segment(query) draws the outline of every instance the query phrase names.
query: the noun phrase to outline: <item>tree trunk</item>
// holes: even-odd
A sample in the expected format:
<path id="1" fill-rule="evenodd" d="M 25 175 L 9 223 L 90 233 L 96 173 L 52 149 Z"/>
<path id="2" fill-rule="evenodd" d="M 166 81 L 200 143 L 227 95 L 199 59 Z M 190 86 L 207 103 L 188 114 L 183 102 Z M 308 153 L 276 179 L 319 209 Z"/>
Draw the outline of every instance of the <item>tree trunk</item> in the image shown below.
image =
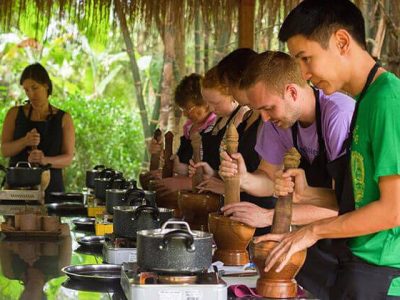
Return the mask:
<path id="1" fill-rule="evenodd" d="M 399 1 L 388 1 L 387 12 L 389 16 L 388 22 L 387 41 L 387 48 L 386 46 L 387 52 L 385 53 L 387 64 L 387 69 L 394 73 L 398 76 L 400 76 L 400 15 L 400 5 Z"/>
<path id="2" fill-rule="evenodd" d="M 176 57 L 175 61 L 173 90 L 178 83 L 181 79 L 186 73 L 185 58 L 186 57 L 185 52 L 185 19 L 183 14 L 182 14 L 174 25 L 175 32 L 177 37 L 175 40 L 175 45 Z M 174 136 L 179 137 L 183 135 L 183 123 L 185 120 L 182 116 L 182 112 L 172 99 L 171 103 L 172 103 L 173 110 L 170 116 L 170 130 L 173 132 Z M 180 139 L 175 137 L 173 148 L 176 149 L 180 146 Z"/>
<path id="3" fill-rule="evenodd" d="M 201 34 L 200 29 L 201 31 L 201 26 L 200 24 L 201 18 L 200 14 L 196 14 L 195 19 L 195 72 L 200 75 L 201 69 Z"/>
<path id="4" fill-rule="evenodd" d="M 215 53 L 214 54 L 213 61 L 213 65 L 215 65 L 225 56 L 226 52 L 227 44 L 229 43 L 231 31 L 230 24 L 224 20 L 220 19 L 216 25 L 214 36 Z"/>
<path id="5" fill-rule="evenodd" d="M 140 75 L 139 69 L 135 58 L 133 45 L 127 25 L 124 11 L 120 0 L 115 0 L 114 3 L 116 12 L 118 17 L 122 32 L 125 44 L 127 49 L 126 50 L 129 57 L 133 78 L 135 85 L 136 98 L 140 113 L 144 136 L 147 141 L 151 136 L 146 107 L 143 96 L 143 90 Z"/>
<path id="6" fill-rule="evenodd" d="M 205 24 L 204 25 L 204 56 L 203 60 L 204 64 L 204 73 L 206 73 L 209 69 L 209 26 Z"/>

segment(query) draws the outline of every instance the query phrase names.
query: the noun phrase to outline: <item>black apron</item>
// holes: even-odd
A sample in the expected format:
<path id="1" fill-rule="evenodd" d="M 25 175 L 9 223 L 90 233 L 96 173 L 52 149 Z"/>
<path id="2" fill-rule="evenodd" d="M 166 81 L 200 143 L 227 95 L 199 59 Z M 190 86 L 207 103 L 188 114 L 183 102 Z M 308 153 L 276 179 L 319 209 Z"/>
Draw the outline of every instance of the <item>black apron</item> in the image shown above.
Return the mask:
<path id="1" fill-rule="evenodd" d="M 207 162 L 214 170 L 218 171 L 220 163 L 220 145 L 225 133 L 227 127 L 230 122 L 235 116 L 238 112 L 242 106 L 239 105 L 231 114 L 228 119 L 224 127 L 223 127 L 215 134 L 212 133 L 212 130 L 208 132 L 201 132 L 202 141 L 202 145 L 203 155 L 202 161 Z M 223 118 L 221 116 L 215 123 L 214 127 L 218 125 Z"/>
<path id="2" fill-rule="evenodd" d="M 177 151 L 177 155 L 179 159 L 180 162 L 188 165 L 193 156 L 193 149 L 191 144 L 191 140 L 184 135 L 183 134 L 180 138 L 180 143 L 179 147 Z M 211 130 L 210 129 L 211 125 L 208 126 L 199 132 L 201 136 L 203 132 Z"/>
<path id="3" fill-rule="evenodd" d="M 237 129 L 239 135 L 239 139 L 238 152 L 242 155 L 245 162 L 246 166 L 248 172 L 252 173 L 257 170 L 260 163 L 260 158 L 258 154 L 255 149 L 257 138 L 258 128 L 263 121 L 261 116 L 255 121 L 246 129 L 249 120 L 251 116 L 251 113 L 246 119 L 241 122 Z M 255 204 L 260 207 L 267 209 L 272 209 L 275 207 L 276 199 L 275 197 L 257 197 L 249 194 L 245 192 L 240 192 L 240 201 L 246 201 Z M 256 228 L 254 236 L 259 236 L 270 232 L 271 226 L 263 228 Z"/>
<path id="4" fill-rule="evenodd" d="M 303 287 L 320 299 L 329 299 L 329 290 L 325 287 L 330 286 L 334 283 L 338 262 L 331 249 L 331 239 L 326 239 L 319 241 L 307 250 L 307 254 L 305 262 L 303 266 L 296 277 L 297 282 Z M 304 169 L 309 186 L 332 188 L 332 178 L 327 170 L 328 161 L 324 138 L 322 132 L 322 126 L 321 113 L 319 99 L 319 90 L 313 89 L 316 102 L 316 125 L 319 150 L 317 155 L 310 164 L 305 154 L 301 153 L 297 143 L 298 127 L 297 121 L 292 127 L 292 132 L 293 144 L 301 155 L 300 168 Z"/>
<path id="5" fill-rule="evenodd" d="M 333 242 L 333 249 L 339 260 L 339 267 L 335 283 L 331 289 L 330 298 L 339 300 L 343 299 L 366 300 L 393 299 L 400 297 L 394 297 L 386 296 L 393 278 L 400 276 L 400 269 L 383 266 L 372 265 L 353 255 L 347 244 L 348 239 L 335 239 Z M 339 209 L 339 214 L 343 214 L 355 210 L 354 192 L 353 190 L 351 168 L 351 145 L 359 106 L 379 67 L 377 62 L 369 73 L 366 83 L 356 104 L 351 123 L 349 135 L 342 148 L 347 152 L 328 166 L 330 173 L 335 180 L 335 190 L 338 201 Z"/>
<path id="6" fill-rule="evenodd" d="M 64 111 L 58 110 L 56 114 L 52 114 L 52 107 L 49 106 L 50 113 L 48 117 L 45 121 L 31 121 L 32 107 L 31 105 L 27 117 L 23 110 L 23 106 L 20 106 L 16 117 L 14 135 L 14 140 L 24 137 L 26 133 L 35 128 L 40 133 L 40 142 L 37 148 L 43 152 L 47 156 L 53 156 L 60 155 L 62 148 L 63 135 L 62 126 L 62 119 L 65 113 Z M 65 192 L 62 174 L 62 170 L 60 169 L 51 168 L 50 173 L 51 175 L 50 182 L 45 194 L 45 200 L 48 200 L 51 192 Z M 15 156 L 11 157 L 9 162 L 10 166 L 15 166 L 18 161 L 27 161 L 30 149 L 26 148 Z"/>

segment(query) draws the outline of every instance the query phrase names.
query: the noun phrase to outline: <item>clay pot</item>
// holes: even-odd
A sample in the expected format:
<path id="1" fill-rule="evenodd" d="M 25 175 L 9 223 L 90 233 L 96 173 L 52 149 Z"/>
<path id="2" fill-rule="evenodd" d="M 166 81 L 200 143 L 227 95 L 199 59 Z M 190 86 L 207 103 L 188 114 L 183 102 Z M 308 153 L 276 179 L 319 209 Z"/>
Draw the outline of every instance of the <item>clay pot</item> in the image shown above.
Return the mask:
<path id="1" fill-rule="evenodd" d="M 58 243 L 50 242 L 44 242 L 46 243 L 41 243 L 41 252 L 42 256 L 55 256 L 59 254 L 59 247 Z"/>
<path id="2" fill-rule="evenodd" d="M 217 212 L 221 206 L 222 196 L 217 194 L 209 193 L 194 193 L 191 191 L 179 191 L 178 204 L 180 210 L 181 210 L 184 221 L 188 222 L 191 228 L 195 230 L 208 231 L 208 217 L 209 213 Z"/>
<path id="3" fill-rule="evenodd" d="M 266 258 L 271 251 L 278 243 L 273 241 L 269 241 L 267 242 L 262 242 L 251 246 L 253 253 L 253 261 L 256 265 L 260 277 L 257 281 L 256 289 L 258 294 L 267 298 L 294 298 L 297 294 L 297 283 L 295 277 L 304 263 L 306 256 L 306 250 L 300 251 L 294 254 L 282 271 L 278 272 L 275 271 L 283 259 L 282 256 L 275 265 L 267 272 L 264 271 Z"/>
<path id="4" fill-rule="evenodd" d="M 177 218 L 181 218 L 182 214 L 179 208 L 178 203 L 179 192 L 175 191 L 165 195 L 161 196 L 157 192 L 156 195 L 156 202 L 158 207 L 162 207 L 170 209 L 174 209 L 174 217 Z"/>
<path id="5" fill-rule="evenodd" d="M 37 215 L 32 213 L 28 213 L 30 214 L 24 214 L 20 216 L 20 227 L 21 231 L 35 231 L 39 229 L 37 225 Z"/>
<path id="6" fill-rule="evenodd" d="M 214 239 L 218 249 L 214 252 L 213 261 L 221 261 L 226 265 L 244 265 L 249 262 L 249 255 L 246 249 L 255 232 L 255 228 L 249 226 L 245 224 L 232 220 L 228 217 L 215 213 L 209 214 L 208 224 L 210 232 L 213 233 Z"/>
<path id="7" fill-rule="evenodd" d="M 42 216 L 41 221 L 42 219 L 42 225 L 41 227 L 43 231 L 50 232 L 58 232 L 60 228 L 60 222 L 58 217 L 56 216 Z"/>
<path id="8" fill-rule="evenodd" d="M 16 213 L 14 217 L 14 226 L 16 230 L 20 230 L 21 219 L 23 215 L 20 213 Z"/>

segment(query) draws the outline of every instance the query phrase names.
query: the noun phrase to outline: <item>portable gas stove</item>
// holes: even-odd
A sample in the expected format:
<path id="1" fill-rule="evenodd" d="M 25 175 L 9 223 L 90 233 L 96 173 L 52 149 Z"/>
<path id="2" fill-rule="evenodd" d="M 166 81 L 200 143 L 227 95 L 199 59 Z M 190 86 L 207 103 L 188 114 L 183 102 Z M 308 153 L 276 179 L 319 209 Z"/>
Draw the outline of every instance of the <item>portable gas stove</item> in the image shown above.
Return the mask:
<path id="1" fill-rule="evenodd" d="M 227 284 L 219 277 L 218 273 L 203 273 L 192 275 L 173 275 L 159 274 L 152 272 L 146 272 L 140 271 L 136 263 L 123 263 L 121 271 L 121 286 L 128 300 L 136 299 L 163 300 L 175 299 L 186 300 L 227 300 Z"/>
<path id="2" fill-rule="evenodd" d="M 105 236 L 105 241 L 102 252 L 103 254 L 103 262 L 111 264 L 120 264 L 130 262 L 136 262 L 137 252 L 136 245 L 136 241 L 132 239 L 120 237 L 116 237 L 114 234 Z"/>
<path id="3" fill-rule="evenodd" d="M 26 209 L 35 210 L 40 210 L 44 203 L 44 191 L 38 186 L 27 188 L 15 189 L 7 189 L 0 190 L 0 215 L 14 215 L 19 212 Z"/>

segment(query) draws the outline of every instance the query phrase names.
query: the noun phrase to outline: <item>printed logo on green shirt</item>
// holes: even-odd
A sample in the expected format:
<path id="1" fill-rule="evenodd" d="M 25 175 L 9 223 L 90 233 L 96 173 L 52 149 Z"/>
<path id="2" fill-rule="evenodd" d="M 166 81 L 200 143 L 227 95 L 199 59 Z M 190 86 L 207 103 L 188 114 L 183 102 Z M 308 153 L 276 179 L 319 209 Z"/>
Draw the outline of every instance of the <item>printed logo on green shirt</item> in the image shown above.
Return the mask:
<path id="1" fill-rule="evenodd" d="M 358 206 L 359 202 L 363 199 L 365 187 L 365 173 L 363 156 L 360 153 L 356 151 L 352 151 L 351 154 L 351 162 L 353 178 L 353 182 L 354 194 L 356 206 L 358 209 Z"/>

